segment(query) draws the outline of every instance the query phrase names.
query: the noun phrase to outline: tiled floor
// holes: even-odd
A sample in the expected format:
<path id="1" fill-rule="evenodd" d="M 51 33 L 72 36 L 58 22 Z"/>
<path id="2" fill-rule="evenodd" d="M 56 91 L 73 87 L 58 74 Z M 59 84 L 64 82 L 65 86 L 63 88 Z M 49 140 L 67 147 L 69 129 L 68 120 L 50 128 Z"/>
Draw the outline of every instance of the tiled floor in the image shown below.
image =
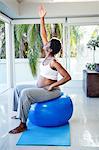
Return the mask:
<path id="1" fill-rule="evenodd" d="M 8 89 L 7 86 L 7 84 L 4 84 L 0 83 L 0 94 L 4 92 Z"/>
<path id="2" fill-rule="evenodd" d="M 21 134 L 13 135 L 8 134 L 8 131 L 18 125 L 19 121 L 20 120 L 15 120 L 11 119 L 11 116 L 15 113 L 11 111 L 12 105 L 12 103 L 13 89 L 11 89 L 1 95 L 0 96 L 0 150 L 45 150 L 90 150 L 99 150 L 99 98 L 87 98 L 85 95 L 81 86 L 81 83 L 75 81 L 74 83 L 68 84 L 62 87 L 62 89 L 66 95 L 69 95 L 72 99 L 74 107 L 74 112 L 72 117 L 70 121 L 71 135 L 71 146 L 69 147 L 45 146 L 33 146 L 35 147 L 29 146 L 26 147 L 22 146 L 16 146 L 16 142 L 17 142 Z"/>

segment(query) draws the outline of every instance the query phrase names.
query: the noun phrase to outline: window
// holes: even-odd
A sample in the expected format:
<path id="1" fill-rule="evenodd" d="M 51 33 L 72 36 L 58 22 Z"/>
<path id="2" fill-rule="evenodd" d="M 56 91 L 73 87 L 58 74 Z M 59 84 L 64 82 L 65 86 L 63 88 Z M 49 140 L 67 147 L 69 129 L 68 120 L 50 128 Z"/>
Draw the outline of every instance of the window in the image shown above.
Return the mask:
<path id="1" fill-rule="evenodd" d="M 87 63 L 93 63 L 94 55 L 94 50 L 89 48 L 88 47 L 88 42 L 93 39 L 97 39 L 99 35 L 99 25 L 70 25 L 70 71 L 72 78 L 72 79 L 77 80 L 81 80 L 82 78 L 82 70 L 85 69 Z M 99 63 L 99 47 L 97 47 L 95 51 L 95 63 Z"/>
<path id="2" fill-rule="evenodd" d="M 39 75 L 39 61 L 45 57 L 45 53 L 44 53 L 42 40 L 40 34 L 40 24 L 17 24 L 15 25 L 14 26 L 14 36 L 15 54 L 15 61 L 16 83 L 33 81 L 34 77 L 32 76 L 36 75 L 35 76 Z M 48 40 L 53 37 L 53 36 L 59 38 L 63 43 L 63 24 L 61 23 L 46 23 L 46 28 Z M 55 57 L 59 58 L 62 58 L 63 56 L 63 50 L 61 50 L 61 52 Z M 31 75 L 30 68 L 32 72 L 32 74 Z M 29 60 L 29 64 L 28 62 Z M 37 66 L 38 64 L 38 68 Z M 24 73 L 24 77 L 23 75 Z"/>
<path id="3" fill-rule="evenodd" d="M 4 90 L 6 88 L 7 80 L 7 73 L 6 68 L 7 70 L 6 65 L 6 48 L 5 33 L 5 23 L 4 22 L 0 20 L 0 92 Z"/>
<path id="4" fill-rule="evenodd" d="M 40 58 L 46 57 L 44 56 L 44 52 L 42 48 L 43 47 L 41 38 L 40 33 L 40 24 L 18 24 L 20 25 L 15 25 L 14 27 L 14 31 L 15 47 L 15 58 L 27 58 L 28 56 L 29 50 L 33 49 L 34 53 L 35 51 L 36 49 L 36 52 Z M 58 24 L 46 24 L 46 28 L 48 40 L 53 37 L 53 36 L 59 38 L 62 42 L 63 38 L 63 25 L 60 23 L 56 23 Z M 60 55 L 59 53 L 58 57 L 62 57 L 63 56 L 63 52 L 61 49 Z"/>

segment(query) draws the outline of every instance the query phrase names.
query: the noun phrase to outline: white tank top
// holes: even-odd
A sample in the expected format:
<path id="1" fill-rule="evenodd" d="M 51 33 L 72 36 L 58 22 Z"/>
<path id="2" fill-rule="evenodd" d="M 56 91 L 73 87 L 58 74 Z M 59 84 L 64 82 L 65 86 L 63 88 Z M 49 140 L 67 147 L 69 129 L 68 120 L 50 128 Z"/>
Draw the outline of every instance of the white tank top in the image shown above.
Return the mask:
<path id="1" fill-rule="evenodd" d="M 46 65 L 43 65 L 41 61 L 40 68 L 40 75 L 49 79 L 53 80 L 57 80 L 58 76 L 58 71 L 54 70 L 50 67 L 50 63 Z"/>

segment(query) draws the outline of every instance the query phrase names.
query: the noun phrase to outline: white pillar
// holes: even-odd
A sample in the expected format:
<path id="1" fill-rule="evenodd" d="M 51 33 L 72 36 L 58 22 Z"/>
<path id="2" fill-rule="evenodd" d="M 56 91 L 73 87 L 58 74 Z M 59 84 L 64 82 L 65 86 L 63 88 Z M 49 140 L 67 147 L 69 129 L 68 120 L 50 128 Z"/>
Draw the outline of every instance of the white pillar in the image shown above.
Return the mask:
<path id="1" fill-rule="evenodd" d="M 14 35 L 14 28 L 12 24 L 10 23 L 5 23 L 5 31 L 6 45 L 6 53 L 7 67 L 7 82 L 8 88 L 13 88 L 15 83 L 15 74 L 14 71 L 15 73 L 14 67 L 15 69 L 14 64 L 15 66 L 14 59 L 15 61 L 14 56 L 14 39 L 13 41 L 14 37 L 13 39 Z"/>
<path id="2" fill-rule="evenodd" d="M 67 45 L 66 47 L 67 42 L 66 37 L 66 30 L 65 23 L 63 23 L 63 54 L 64 64 L 67 69 Z"/>
<path id="3" fill-rule="evenodd" d="M 70 27 L 71 26 L 67 25 L 67 69 L 70 73 Z"/>

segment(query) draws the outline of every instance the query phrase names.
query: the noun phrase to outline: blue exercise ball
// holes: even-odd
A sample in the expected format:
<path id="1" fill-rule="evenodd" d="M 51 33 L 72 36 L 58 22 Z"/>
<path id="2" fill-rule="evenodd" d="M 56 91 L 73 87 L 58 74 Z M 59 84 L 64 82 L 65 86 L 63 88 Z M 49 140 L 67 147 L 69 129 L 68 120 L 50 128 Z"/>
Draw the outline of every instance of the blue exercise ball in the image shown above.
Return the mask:
<path id="1" fill-rule="evenodd" d="M 45 127 L 49 127 L 60 126 L 65 124 L 69 122 L 67 121 L 71 118 L 73 111 L 73 104 L 71 98 L 68 96 L 61 96 L 61 97 L 53 99 L 48 101 L 36 103 L 37 104 L 32 104 L 30 109 L 28 117 L 31 123 L 39 126 Z"/>

